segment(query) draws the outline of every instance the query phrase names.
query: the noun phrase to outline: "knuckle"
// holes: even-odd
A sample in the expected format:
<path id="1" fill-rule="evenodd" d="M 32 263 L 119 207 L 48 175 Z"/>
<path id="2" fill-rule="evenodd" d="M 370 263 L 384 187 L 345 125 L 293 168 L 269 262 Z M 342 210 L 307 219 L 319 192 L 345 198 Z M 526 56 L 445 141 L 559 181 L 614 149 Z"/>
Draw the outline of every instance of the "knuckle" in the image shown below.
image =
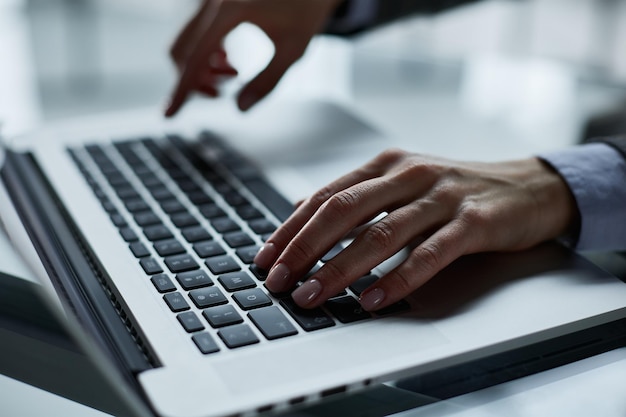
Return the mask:
<path id="1" fill-rule="evenodd" d="M 350 275 L 349 271 L 342 268 L 335 263 L 331 261 L 326 263 L 320 271 L 317 276 L 326 286 L 330 286 L 334 289 L 342 289 L 347 287 L 350 281 Z"/>
<path id="2" fill-rule="evenodd" d="M 462 205 L 459 211 L 458 217 L 458 221 L 466 228 L 472 228 L 476 229 L 481 230 L 486 226 L 492 217 L 492 216 L 488 209 L 477 204 L 471 203 L 466 203 Z"/>
<path id="3" fill-rule="evenodd" d="M 422 161 L 412 159 L 407 161 L 406 161 L 399 167 L 397 169 L 394 176 L 395 180 L 401 183 L 412 184 L 418 179 L 422 181 L 433 177 L 433 171 L 432 166 L 426 164 Z"/>
<path id="4" fill-rule="evenodd" d="M 406 157 L 408 153 L 401 149 L 395 148 L 391 148 L 384 151 L 377 156 L 374 160 L 377 163 L 384 165 L 388 165 L 393 164 Z"/>
<path id="5" fill-rule="evenodd" d="M 314 193 L 309 199 L 310 203 L 312 203 L 315 207 L 319 207 L 324 203 L 332 196 L 334 195 L 334 192 L 327 186 L 326 186 Z"/>
<path id="6" fill-rule="evenodd" d="M 463 194 L 458 192 L 456 187 L 448 181 L 443 180 L 433 187 L 432 192 L 432 198 L 439 203 L 448 207 L 452 207 L 454 204 Z"/>
<path id="7" fill-rule="evenodd" d="M 404 296 L 410 293 L 414 290 L 416 286 L 414 280 L 412 276 L 408 275 L 406 270 L 402 268 L 399 268 L 393 272 L 392 280 L 394 289 L 392 290 L 396 293 Z"/>
<path id="8" fill-rule="evenodd" d="M 430 275 L 439 270 L 443 264 L 444 255 L 440 247 L 436 244 L 431 242 L 432 243 L 425 243 L 421 245 L 412 252 L 410 256 L 411 260 L 419 270 L 423 270 Z"/>
<path id="9" fill-rule="evenodd" d="M 345 190 L 335 194 L 327 200 L 323 208 L 323 212 L 332 219 L 341 218 L 350 216 L 357 207 L 358 207 L 359 201 L 358 195 L 353 191 L 349 190 Z"/>
<path id="10" fill-rule="evenodd" d="M 315 252 L 312 246 L 307 243 L 304 239 L 300 238 L 294 238 L 289 244 L 287 249 L 289 257 L 297 263 L 300 264 L 307 264 L 311 262 L 315 259 Z"/>
<path id="11" fill-rule="evenodd" d="M 397 237 L 397 233 L 393 226 L 383 220 L 381 220 L 368 228 L 364 233 L 364 241 L 378 248 L 387 248 L 393 245 L 396 241 Z"/>

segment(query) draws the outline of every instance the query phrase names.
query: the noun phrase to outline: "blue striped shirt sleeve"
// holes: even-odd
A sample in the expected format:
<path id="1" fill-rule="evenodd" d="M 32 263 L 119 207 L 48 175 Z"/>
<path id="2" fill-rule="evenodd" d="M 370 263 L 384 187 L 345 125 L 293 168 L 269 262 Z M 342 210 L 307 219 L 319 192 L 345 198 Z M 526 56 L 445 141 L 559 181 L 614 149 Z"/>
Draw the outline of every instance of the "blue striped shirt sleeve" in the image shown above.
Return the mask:
<path id="1" fill-rule="evenodd" d="M 569 186 L 578 206 L 581 217 L 580 231 L 577 241 L 572 243 L 577 250 L 626 250 L 626 161 L 614 148 L 602 143 L 593 143 L 559 151 L 547 152 L 537 156 L 552 166 L 563 178 Z"/>

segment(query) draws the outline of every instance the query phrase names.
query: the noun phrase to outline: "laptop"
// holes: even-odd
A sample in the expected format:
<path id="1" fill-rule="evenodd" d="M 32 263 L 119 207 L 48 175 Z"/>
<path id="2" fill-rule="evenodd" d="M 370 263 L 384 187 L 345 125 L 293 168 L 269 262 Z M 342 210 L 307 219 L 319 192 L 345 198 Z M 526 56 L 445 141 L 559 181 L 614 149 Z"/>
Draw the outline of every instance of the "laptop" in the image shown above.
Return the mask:
<path id="1" fill-rule="evenodd" d="M 626 285 L 555 242 L 521 253 L 481 254 L 460 259 L 411 296 L 384 310 L 370 315 L 357 307 L 358 294 L 402 258 L 402 253 L 376 268 L 317 310 L 303 310 L 294 305 L 288 294 L 272 294 L 263 286 L 265 274 L 251 263 L 257 248 L 292 210 L 293 202 L 330 180 L 370 158 L 391 143 L 384 136 L 339 105 L 323 102 L 275 102 L 267 104 L 247 116 L 222 106 L 205 106 L 200 114 L 165 122 L 154 112 L 98 117 L 51 127 L 10 141 L 5 151 L 0 192 L 0 218 L 11 240 L 41 281 L 41 289 L 70 332 L 135 415 L 194 417 L 250 415 L 281 412 L 360 390 L 378 383 L 412 376 L 413 386 L 442 392 L 477 373 L 473 365 L 493 365 L 489 373 L 510 369 L 506 357 L 517 363 L 573 351 L 591 353 L 621 344 L 626 314 Z"/>

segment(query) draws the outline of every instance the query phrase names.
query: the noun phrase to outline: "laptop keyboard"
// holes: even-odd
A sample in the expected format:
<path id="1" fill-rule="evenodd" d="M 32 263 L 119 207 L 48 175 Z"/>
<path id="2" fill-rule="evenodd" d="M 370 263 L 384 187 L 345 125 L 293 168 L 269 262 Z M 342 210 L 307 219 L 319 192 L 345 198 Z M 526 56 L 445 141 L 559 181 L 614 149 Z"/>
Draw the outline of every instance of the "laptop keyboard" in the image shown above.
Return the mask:
<path id="1" fill-rule="evenodd" d="M 372 318 L 371 314 L 362 310 L 357 300 L 358 294 L 379 277 L 372 274 L 367 275 L 330 300 L 321 308 L 306 310 L 299 308 L 287 294 L 272 294 L 263 285 L 267 273 L 253 264 L 253 259 L 261 245 L 277 227 L 279 217 L 273 214 L 273 201 L 263 192 L 270 185 L 263 181 L 252 164 L 212 134 L 204 132 L 192 143 L 178 136 L 122 141 L 111 144 L 94 144 L 68 150 L 73 159 L 132 253 L 161 298 L 202 353 L 208 354 L 258 343 L 262 340 L 273 340 Z M 406 310 L 410 307 L 405 300 L 375 313 L 385 315 Z M 335 247 L 320 262 L 328 261 L 339 251 Z"/>

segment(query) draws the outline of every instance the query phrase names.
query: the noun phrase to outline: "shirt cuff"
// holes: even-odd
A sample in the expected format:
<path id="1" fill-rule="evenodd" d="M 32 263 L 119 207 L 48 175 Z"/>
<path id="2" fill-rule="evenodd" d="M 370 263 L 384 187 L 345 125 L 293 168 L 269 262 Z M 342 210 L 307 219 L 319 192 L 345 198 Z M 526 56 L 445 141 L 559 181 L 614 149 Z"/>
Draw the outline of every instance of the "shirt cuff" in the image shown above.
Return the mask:
<path id="1" fill-rule="evenodd" d="M 326 27 L 326 33 L 348 34 L 357 32 L 371 25 L 375 22 L 378 5 L 378 0 L 347 0 L 340 16 L 335 16 L 331 18 Z"/>
<path id="2" fill-rule="evenodd" d="M 621 250 L 626 249 L 626 161 L 614 148 L 602 143 L 593 143 L 560 151 L 550 152 L 539 155 L 540 158 L 552 166 L 562 177 L 568 185 L 577 203 L 581 218 L 580 230 L 578 240 L 575 244 L 575 248 L 579 250 Z"/>

